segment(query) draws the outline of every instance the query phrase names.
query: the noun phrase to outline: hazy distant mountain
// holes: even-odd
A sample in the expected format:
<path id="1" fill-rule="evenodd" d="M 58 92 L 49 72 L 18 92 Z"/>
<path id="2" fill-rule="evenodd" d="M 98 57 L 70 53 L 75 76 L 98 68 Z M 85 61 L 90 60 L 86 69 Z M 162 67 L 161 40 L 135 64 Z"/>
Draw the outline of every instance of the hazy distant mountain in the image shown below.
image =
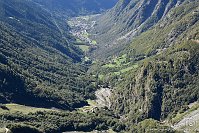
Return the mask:
<path id="1" fill-rule="evenodd" d="M 52 11 L 61 13 L 66 14 L 71 16 L 74 15 L 83 15 L 95 13 L 101 13 L 101 12 L 113 7 L 116 3 L 119 0 L 32 0 L 38 3 L 51 10 Z"/>

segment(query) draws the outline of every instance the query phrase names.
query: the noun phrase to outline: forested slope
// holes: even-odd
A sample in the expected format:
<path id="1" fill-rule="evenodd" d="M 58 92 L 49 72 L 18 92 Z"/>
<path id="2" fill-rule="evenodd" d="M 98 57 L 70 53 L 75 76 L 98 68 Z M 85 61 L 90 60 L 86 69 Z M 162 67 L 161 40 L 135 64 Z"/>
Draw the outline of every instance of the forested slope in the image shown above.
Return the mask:
<path id="1" fill-rule="evenodd" d="M 93 21 L 97 21 L 93 38 L 97 41 L 94 62 L 90 61 L 90 66 L 82 61 L 85 55 L 80 49 L 73 44 L 77 39 L 72 36 L 69 32 L 70 27 L 65 23 L 68 15 L 75 16 L 79 14 L 98 13 L 109 7 L 109 2 L 104 5 L 99 6 L 102 1 L 82 1 L 76 0 L 72 1 L 14 0 L 1 0 L 0 3 L 0 114 L 0 123 L 14 132 L 44 132 L 49 133 L 53 132 L 78 131 L 108 130 L 111 129 L 117 132 L 132 132 L 139 133 L 150 132 L 152 128 L 158 133 L 164 129 L 169 132 L 175 132 L 168 127 L 177 115 L 186 111 L 190 108 L 189 105 L 198 101 L 199 97 L 199 31 L 199 0 L 120 0 L 115 7 L 103 15 L 99 18 L 92 17 Z M 110 99 L 109 107 L 86 106 L 87 111 L 80 107 L 88 105 L 87 100 L 91 102 L 95 97 L 94 92 L 101 87 L 108 90 Z M 103 60 L 97 60 L 102 57 L 110 57 Z"/>
<path id="2" fill-rule="evenodd" d="M 95 19 L 97 22 L 93 31 L 92 32 L 98 35 L 94 36 L 94 37 L 100 45 L 99 44 L 99 49 L 94 53 L 98 56 L 96 57 L 101 57 L 108 56 L 112 54 L 117 53 L 124 47 L 131 42 L 134 37 L 139 35 L 143 32 L 149 29 L 161 20 L 165 18 L 168 14 L 169 12 L 175 8 L 190 2 L 189 0 L 148 0 L 150 1 L 143 0 L 120 0 L 114 8 L 103 14 L 99 17 Z M 102 54 L 105 49 L 107 54 Z M 174 18 L 178 16 L 170 16 Z"/>
<path id="3" fill-rule="evenodd" d="M 129 72 L 123 77 L 123 81 L 118 83 L 118 87 L 115 92 L 113 108 L 118 112 L 122 114 L 130 114 L 126 116 L 131 121 L 138 122 L 146 118 L 153 118 L 157 120 L 163 120 L 169 116 L 171 117 L 179 111 L 187 108 L 187 105 L 194 102 L 198 100 L 198 66 L 199 62 L 198 53 L 198 43 L 190 41 L 179 44 L 177 47 L 172 47 L 166 51 L 159 55 L 152 58 L 146 59 L 142 62 L 139 68 L 134 72 Z"/>
<path id="4" fill-rule="evenodd" d="M 67 32 L 68 29 L 64 21 L 57 19 L 56 22 L 51 14 L 30 1 L 18 0 L 9 0 L 11 1 L 2 0 L 0 3 L 0 35 L 1 45 L 0 49 L 1 65 L 1 77 L 0 75 L 1 82 L 1 101 L 6 102 L 15 102 L 23 104 L 28 104 L 34 106 L 41 106 L 54 107 L 66 109 L 81 106 L 87 103 L 83 101 L 87 98 L 92 97 L 92 92 L 95 87 L 93 87 L 90 79 L 84 74 L 87 68 L 81 65 L 81 59 L 83 56 L 82 52 L 78 48 L 74 47 L 70 40 L 73 40 Z M 64 32 L 60 31 L 62 28 Z"/>

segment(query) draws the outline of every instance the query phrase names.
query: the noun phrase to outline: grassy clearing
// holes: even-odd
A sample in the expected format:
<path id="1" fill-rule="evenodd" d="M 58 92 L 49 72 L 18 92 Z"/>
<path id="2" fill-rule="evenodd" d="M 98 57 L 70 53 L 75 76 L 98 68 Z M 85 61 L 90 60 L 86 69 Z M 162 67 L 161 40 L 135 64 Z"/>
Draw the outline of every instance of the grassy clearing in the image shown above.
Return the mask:
<path id="1" fill-rule="evenodd" d="M 81 108 L 78 109 L 80 113 L 89 112 L 90 111 L 95 107 L 97 107 L 97 103 L 93 100 L 87 100 L 87 101 L 89 105 L 90 106 L 85 106 Z"/>
<path id="2" fill-rule="evenodd" d="M 81 50 L 85 52 L 88 52 L 89 50 L 89 46 L 85 45 L 78 45 Z"/>
<path id="3" fill-rule="evenodd" d="M 97 45 L 97 41 L 96 40 L 92 40 L 91 44 L 96 45 Z"/>
<path id="4" fill-rule="evenodd" d="M 89 33 L 85 32 L 86 33 L 82 34 L 83 37 L 88 38 L 89 38 Z"/>
<path id="5" fill-rule="evenodd" d="M 135 65 L 119 70 L 121 71 L 115 72 L 114 73 L 114 74 L 119 75 L 119 74 L 127 72 L 134 69 L 138 68 L 138 64 L 133 64 Z"/>
<path id="6" fill-rule="evenodd" d="M 125 64 L 127 59 L 127 55 L 125 54 L 120 57 L 114 59 L 114 63 L 118 66 L 124 65 Z"/>
<path id="7" fill-rule="evenodd" d="M 83 43 L 83 41 L 79 39 L 76 39 L 76 42 L 79 43 Z"/>
<path id="8" fill-rule="evenodd" d="M 100 74 L 99 77 L 99 78 L 101 81 L 104 77 L 104 75 Z"/>
<path id="9" fill-rule="evenodd" d="M 124 69 L 121 70 L 121 73 L 124 73 L 129 71 L 137 67 L 131 66 L 133 67 L 128 67 Z"/>
<path id="10" fill-rule="evenodd" d="M 104 68 L 113 68 L 117 67 L 117 65 L 115 64 L 110 63 L 112 64 L 108 64 L 101 66 Z"/>
<path id="11" fill-rule="evenodd" d="M 33 113 L 34 113 L 38 111 L 54 111 L 52 109 L 38 108 L 26 106 L 17 104 L 5 104 L 5 106 L 10 110 L 6 110 L 0 109 L 0 113 L 7 113 L 5 112 L 13 113 L 20 112 L 24 114 Z"/>
<path id="12" fill-rule="evenodd" d="M 89 105 L 94 107 L 98 105 L 97 104 L 94 100 L 87 100 L 87 101 Z"/>
<path id="13" fill-rule="evenodd" d="M 112 68 L 124 66 L 130 63 L 125 61 L 127 60 L 127 55 L 125 54 L 117 58 L 113 59 L 112 63 L 107 64 L 102 66 L 102 67 L 107 68 Z"/>
<path id="14" fill-rule="evenodd" d="M 101 67 L 104 68 L 115 68 L 115 72 L 112 72 L 116 75 L 120 75 L 121 74 L 137 68 L 138 68 L 138 63 L 132 64 L 131 62 L 127 62 L 127 55 L 125 54 L 121 56 L 114 59 L 113 59 L 112 63 L 106 64 Z M 102 76 L 101 75 L 100 79 L 104 78 Z"/>

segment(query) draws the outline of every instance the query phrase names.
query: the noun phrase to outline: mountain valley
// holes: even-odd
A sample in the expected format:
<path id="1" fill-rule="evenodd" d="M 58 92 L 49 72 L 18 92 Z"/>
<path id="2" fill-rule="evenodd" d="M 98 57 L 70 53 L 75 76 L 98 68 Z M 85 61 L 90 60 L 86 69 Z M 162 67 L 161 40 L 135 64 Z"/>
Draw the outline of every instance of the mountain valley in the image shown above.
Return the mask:
<path id="1" fill-rule="evenodd" d="M 72 1 L 64 0 L 55 1 L 51 0 L 47 1 L 41 0 L 0 0 L 0 7 L 0 119 L 0 132 L 25 133 L 95 132 L 144 133 L 177 133 L 186 132 L 191 133 L 197 132 L 198 127 L 199 90 L 199 0 L 194 0 L 112 0 L 108 1 L 100 0 L 85 0 L 81 1 L 77 0 Z"/>

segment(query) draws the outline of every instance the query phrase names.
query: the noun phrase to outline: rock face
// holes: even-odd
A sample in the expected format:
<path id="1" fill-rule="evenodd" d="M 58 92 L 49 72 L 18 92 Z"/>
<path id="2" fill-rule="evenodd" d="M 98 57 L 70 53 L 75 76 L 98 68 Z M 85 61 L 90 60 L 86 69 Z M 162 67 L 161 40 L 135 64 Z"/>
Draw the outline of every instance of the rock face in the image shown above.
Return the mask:
<path id="1" fill-rule="evenodd" d="M 105 106 L 109 108 L 111 107 L 110 96 L 111 98 L 111 92 L 110 88 L 103 88 L 99 89 L 99 90 L 95 92 L 95 94 L 97 98 L 96 103 L 97 101 L 98 105 L 102 106 L 100 107 L 105 107 Z"/>
<path id="2" fill-rule="evenodd" d="M 120 0 L 115 7 L 97 19 L 98 24 L 96 25 L 95 32 L 97 33 L 97 37 L 96 37 L 99 43 L 101 44 L 100 47 L 105 48 L 103 47 L 114 49 L 112 48 L 116 45 L 127 43 L 132 40 L 132 38 L 136 36 L 150 28 L 159 21 L 166 16 L 169 11 L 183 3 L 183 2 L 187 0 Z"/>

